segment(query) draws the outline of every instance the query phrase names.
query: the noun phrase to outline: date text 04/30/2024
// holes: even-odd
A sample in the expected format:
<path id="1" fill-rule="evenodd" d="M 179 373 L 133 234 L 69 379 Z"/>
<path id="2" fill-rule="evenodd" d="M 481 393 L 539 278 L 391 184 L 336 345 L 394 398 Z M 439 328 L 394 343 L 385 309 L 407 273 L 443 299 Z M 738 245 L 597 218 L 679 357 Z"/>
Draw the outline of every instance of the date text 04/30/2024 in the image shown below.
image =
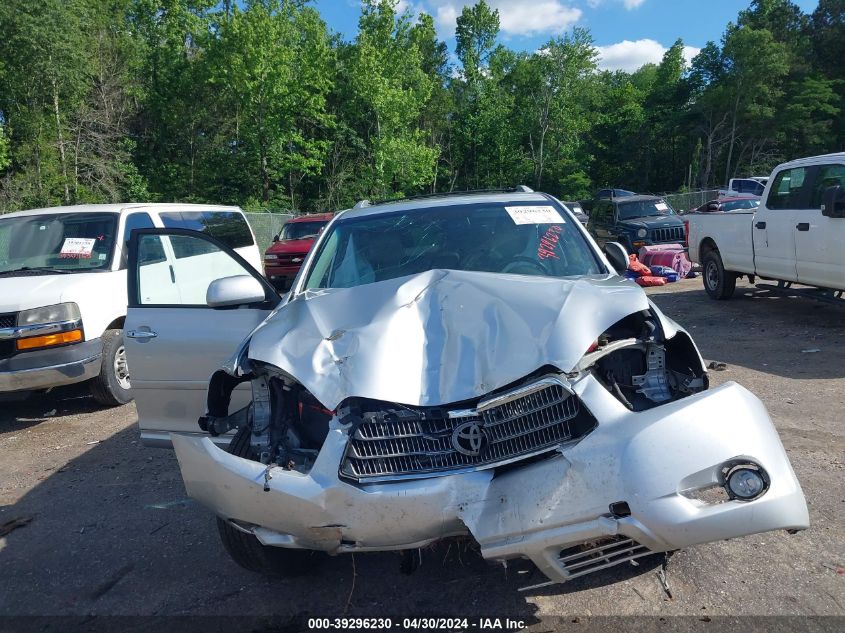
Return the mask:
<path id="1" fill-rule="evenodd" d="M 466 630 L 488 630 L 517 631 L 525 627 L 524 621 L 510 618 L 483 617 L 471 618 L 429 617 L 407 617 L 400 620 L 391 618 L 372 618 L 352 617 L 350 618 L 308 618 L 307 625 L 309 630 L 359 630 L 363 629 L 380 630 L 424 630 L 443 631 Z"/>

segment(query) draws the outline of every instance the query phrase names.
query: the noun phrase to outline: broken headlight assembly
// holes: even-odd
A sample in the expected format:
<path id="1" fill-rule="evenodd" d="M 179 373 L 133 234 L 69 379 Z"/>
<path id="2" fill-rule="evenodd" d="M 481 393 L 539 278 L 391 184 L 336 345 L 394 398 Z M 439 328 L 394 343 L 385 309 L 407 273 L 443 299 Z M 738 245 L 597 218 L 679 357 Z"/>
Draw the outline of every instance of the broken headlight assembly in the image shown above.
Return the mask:
<path id="1" fill-rule="evenodd" d="M 328 433 L 330 421 L 334 413 L 326 409 L 300 384 L 275 368 L 256 363 L 249 373 L 235 377 L 222 370 L 215 373 L 209 384 L 207 414 L 199 419 L 200 428 L 215 437 L 234 429 L 250 428 L 250 459 L 270 466 L 280 466 L 289 470 L 309 472 Z M 232 391 L 239 383 L 251 381 L 252 399 L 249 405 L 228 415 Z"/>
<path id="2" fill-rule="evenodd" d="M 588 370 L 629 410 L 638 412 L 705 390 L 708 386 L 708 379 L 699 355 L 690 337 L 684 331 L 678 331 L 673 338 L 667 339 L 656 316 L 650 311 L 646 310 L 629 315 L 606 330 L 593 345 L 576 368 L 579 372 Z"/>

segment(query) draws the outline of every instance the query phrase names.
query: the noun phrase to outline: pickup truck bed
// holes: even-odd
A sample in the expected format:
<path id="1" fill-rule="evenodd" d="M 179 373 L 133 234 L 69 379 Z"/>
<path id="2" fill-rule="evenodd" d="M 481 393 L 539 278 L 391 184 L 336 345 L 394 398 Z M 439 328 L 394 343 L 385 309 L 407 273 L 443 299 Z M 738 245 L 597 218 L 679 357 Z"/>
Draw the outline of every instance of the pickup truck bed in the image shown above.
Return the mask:
<path id="1" fill-rule="evenodd" d="M 689 256 L 691 261 L 703 264 L 703 259 L 706 252 L 714 247 L 718 249 L 725 269 L 739 273 L 755 275 L 753 234 L 754 210 L 739 210 L 722 213 L 695 213 L 684 216 L 689 223 Z"/>

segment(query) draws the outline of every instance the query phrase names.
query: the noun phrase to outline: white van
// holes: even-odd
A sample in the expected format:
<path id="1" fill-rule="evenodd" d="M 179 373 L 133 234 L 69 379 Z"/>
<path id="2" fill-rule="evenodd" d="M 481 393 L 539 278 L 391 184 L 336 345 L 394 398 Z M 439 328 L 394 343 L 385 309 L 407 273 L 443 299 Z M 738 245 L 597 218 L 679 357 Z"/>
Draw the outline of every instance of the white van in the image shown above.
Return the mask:
<path id="1" fill-rule="evenodd" d="M 261 257 L 252 229 L 238 207 L 185 204 L 136 204 L 82 205 L 32 210 L 0 215 L 0 397 L 90 380 L 91 392 L 99 403 L 113 406 L 131 401 L 130 376 L 123 340 L 123 328 L 127 305 L 127 280 L 126 265 L 129 239 L 133 229 L 166 227 L 199 230 L 233 248 L 257 270 L 261 272 Z M 159 252 L 144 253 L 147 263 L 163 263 L 162 292 L 171 284 L 175 287 L 180 260 L 194 253 L 181 253 L 179 240 L 167 240 Z"/>

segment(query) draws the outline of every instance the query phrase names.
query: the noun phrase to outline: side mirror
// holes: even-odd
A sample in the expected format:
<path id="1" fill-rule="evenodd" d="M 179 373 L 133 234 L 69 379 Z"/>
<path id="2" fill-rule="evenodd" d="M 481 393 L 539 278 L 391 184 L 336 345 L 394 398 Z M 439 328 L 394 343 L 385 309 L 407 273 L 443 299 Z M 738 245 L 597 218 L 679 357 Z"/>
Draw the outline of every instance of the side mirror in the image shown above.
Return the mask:
<path id="1" fill-rule="evenodd" d="M 627 270 L 629 262 L 628 253 L 624 246 L 617 242 L 610 242 L 605 244 L 604 249 L 605 255 L 616 272 L 621 275 Z"/>
<path id="2" fill-rule="evenodd" d="M 840 185 L 835 185 L 825 189 L 823 196 L 823 203 L 821 209 L 823 216 L 834 218 L 845 218 L 845 189 Z"/>
<path id="3" fill-rule="evenodd" d="M 277 234 L 273 236 L 272 240 L 274 243 L 279 241 L 279 237 L 280 238 L 279 234 Z"/>
<path id="4" fill-rule="evenodd" d="M 260 282 L 250 275 L 237 275 L 218 279 L 209 284 L 206 295 L 206 302 L 208 306 L 214 308 L 236 306 L 262 302 L 266 299 L 264 288 Z"/>
<path id="5" fill-rule="evenodd" d="M 719 209 L 719 204 L 717 203 L 709 203 L 707 209 L 708 207 L 708 211 L 718 211 Z"/>

